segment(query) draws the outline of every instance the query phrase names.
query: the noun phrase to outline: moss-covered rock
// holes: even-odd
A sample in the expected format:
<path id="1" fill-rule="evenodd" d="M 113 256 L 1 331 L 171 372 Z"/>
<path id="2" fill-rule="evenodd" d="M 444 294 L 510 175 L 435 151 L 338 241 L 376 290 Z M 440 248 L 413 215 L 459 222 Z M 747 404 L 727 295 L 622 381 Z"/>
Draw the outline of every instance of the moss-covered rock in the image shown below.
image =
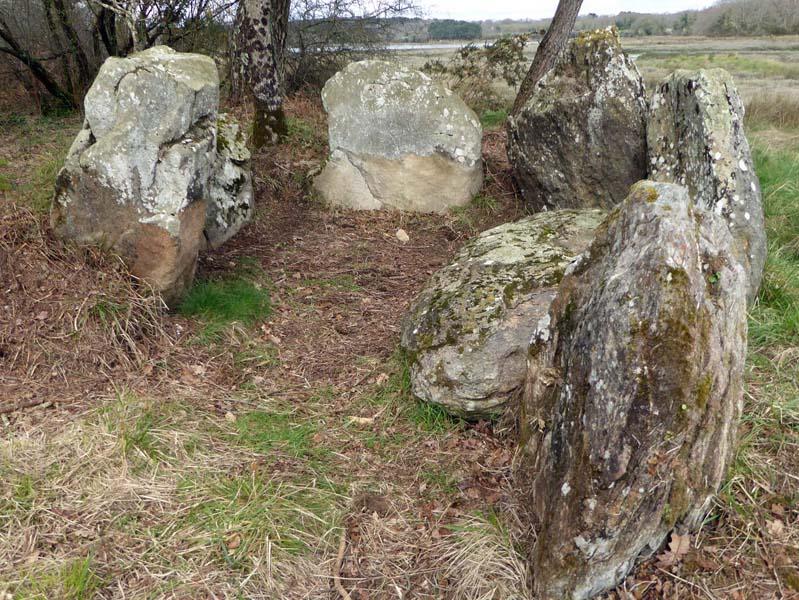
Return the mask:
<path id="1" fill-rule="evenodd" d="M 514 176 L 525 199 L 533 209 L 612 207 L 625 199 L 631 185 L 646 176 L 646 125 L 647 105 L 644 83 L 634 63 L 623 51 L 615 28 L 583 33 L 569 43 L 550 72 L 542 78 L 530 99 L 520 112 L 508 121 L 508 155 L 514 170 Z"/>
<path id="2" fill-rule="evenodd" d="M 743 369 L 746 352 L 746 282 L 744 270 L 731 251 L 732 237 L 722 217 L 694 206 L 685 188 L 671 184 L 643 182 L 634 186 L 628 199 L 597 229 L 595 241 L 563 278 L 548 315 L 533 337 L 522 409 L 522 455 L 518 477 L 521 498 L 536 530 L 537 545 L 530 550 L 539 598 L 587 599 L 617 585 L 640 559 L 656 551 L 674 527 L 684 530 L 699 526 L 731 460 L 743 396 Z"/>
<path id="3" fill-rule="evenodd" d="M 753 302 L 759 289 L 766 257 L 766 238 L 760 186 L 744 130 L 744 106 L 730 74 L 721 68 L 695 71 L 678 70 L 663 80 L 654 94 L 648 128 L 649 167 L 651 180 L 676 183 L 687 186 L 697 205 L 713 211 L 724 218 L 733 234 L 735 254 L 743 264 L 748 275 L 748 300 Z"/>
<path id="4" fill-rule="evenodd" d="M 254 210 L 253 191 L 251 171 L 251 156 L 247 144 L 247 138 L 240 125 L 231 115 L 220 113 L 216 123 L 216 139 L 217 153 L 215 166 L 209 181 L 209 198 L 206 215 L 205 235 L 210 247 L 216 248 L 234 236 L 247 223 L 251 220 Z"/>
<path id="5" fill-rule="evenodd" d="M 593 231 L 606 215 L 602 210 L 564 210 L 543 213 L 486 231 L 465 246 L 450 265 L 436 273 L 414 303 L 403 322 L 402 345 L 411 358 L 411 376 L 413 392 L 420 399 L 443 406 L 452 413 L 471 418 L 492 416 L 500 412 L 521 386 L 525 376 L 527 349 L 531 335 L 539 319 L 547 313 L 557 285 L 569 263 L 587 247 L 593 236 Z"/>

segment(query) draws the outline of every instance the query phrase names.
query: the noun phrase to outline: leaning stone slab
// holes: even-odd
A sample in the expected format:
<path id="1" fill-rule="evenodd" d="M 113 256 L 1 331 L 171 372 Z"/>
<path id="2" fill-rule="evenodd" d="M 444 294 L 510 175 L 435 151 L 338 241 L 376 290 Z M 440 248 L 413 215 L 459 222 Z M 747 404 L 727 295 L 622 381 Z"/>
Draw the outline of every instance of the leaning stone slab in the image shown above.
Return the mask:
<path id="1" fill-rule="evenodd" d="M 411 360 L 411 380 L 413 393 L 422 400 L 442 406 L 450 413 L 469 418 L 496 417 L 523 386 L 526 371 L 527 349 L 536 324 L 547 312 L 557 286 L 568 264 L 586 248 L 593 238 L 593 232 L 606 215 L 602 210 L 563 210 L 543 213 L 486 231 L 465 246 L 450 265 L 436 273 L 412 305 L 403 322 L 401 344 Z"/>
<path id="2" fill-rule="evenodd" d="M 658 86 L 652 101 L 652 111 L 648 126 L 650 178 L 657 181 L 680 183 L 687 186 L 698 205 L 714 211 L 726 220 L 733 234 L 735 252 L 748 274 L 748 299 L 750 303 L 756 298 L 762 277 L 767 252 L 760 184 L 756 174 L 749 145 L 744 132 L 744 107 L 730 74 L 722 69 L 693 71 L 679 70 L 668 77 Z"/>
<path id="3" fill-rule="evenodd" d="M 251 155 L 247 145 L 247 138 L 240 125 L 231 115 L 220 113 L 216 121 L 217 129 L 216 135 L 217 157 L 209 182 L 209 201 L 207 207 L 205 234 L 210 248 L 217 248 L 237 234 L 243 226 L 251 221 L 254 211 L 253 188 L 251 170 Z"/>
<path id="4" fill-rule="evenodd" d="M 721 217 L 695 207 L 683 186 L 642 181 L 597 230 L 596 240 L 564 277 L 548 316 L 541 322 L 531 347 L 522 418 L 521 494 L 537 531 L 537 544 L 531 553 L 536 588 L 540 598 L 588 599 L 618 584 L 638 561 L 657 550 L 671 530 L 698 527 L 709 508 L 732 456 L 743 394 L 742 383 L 747 334 L 745 272 L 731 252 L 731 235 Z"/>
<path id="5" fill-rule="evenodd" d="M 622 49 L 618 33 L 614 28 L 581 34 L 567 46 L 550 72 L 542 78 L 530 99 L 518 114 L 509 118 L 507 148 L 515 179 L 526 202 L 536 211 L 563 208 L 610 208 L 625 199 L 631 185 L 646 177 L 646 117 L 648 108 L 644 83 L 634 63 Z"/>
<path id="6" fill-rule="evenodd" d="M 324 107 L 328 114 L 330 157 L 323 171 L 315 180 L 314 187 L 322 198 L 330 204 L 355 209 L 392 209 L 423 212 L 443 212 L 452 207 L 467 204 L 482 187 L 482 128 L 475 114 L 458 96 L 425 74 L 386 61 L 368 60 L 351 64 L 328 81 L 322 92 Z"/>
<path id="7" fill-rule="evenodd" d="M 216 159 L 215 122 L 219 89 L 218 74 L 213 60 L 206 56 L 178 53 L 166 47 L 155 47 L 126 58 L 108 58 L 85 98 L 85 124 L 72 146 L 57 181 L 51 216 L 52 225 L 58 236 L 84 243 L 97 243 L 114 250 L 127 262 L 133 274 L 146 280 L 170 302 L 178 299 L 192 282 L 198 253 L 203 244 L 209 178 Z"/>

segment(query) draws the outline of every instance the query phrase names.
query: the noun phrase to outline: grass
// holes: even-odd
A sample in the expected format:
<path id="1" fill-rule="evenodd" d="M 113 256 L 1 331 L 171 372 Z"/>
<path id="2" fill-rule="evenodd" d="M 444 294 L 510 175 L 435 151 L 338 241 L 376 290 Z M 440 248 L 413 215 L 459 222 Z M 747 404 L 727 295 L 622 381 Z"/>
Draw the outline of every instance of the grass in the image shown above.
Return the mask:
<path id="1" fill-rule="evenodd" d="M 666 56 L 649 55 L 645 53 L 639 57 L 640 62 L 645 62 L 648 66 L 655 67 L 671 71 L 678 69 L 724 68 L 739 77 L 754 76 L 761 78 L 770 78 L 799 79 L 799 67 L 795 63 L 731 53 L 723 54 L 713 53 L 701 54 L 682 54 Z"/>
<path id="2" fill-rule="evenodd" d="M 184 519 L 184 526 L 196 529 L 195 535 L 211 541 L 215 562 L 219 565 L 233 570 L 251 569 L 253 556 L 268 556 L 286 552 L 293 554 L 309 552 L 330 538 L 337 525 L 343 498 L 329 482 L 323 481 L 310 482 L 305 486 L 270 479 L 266 473 L 252 472 L 240 475 L 218 475 L 184 480 L 179 484 L 178 493 L 184 504 L 191 506 Z"/>
<path id="3" fill-rule="evenodd" d="M 62 166 L 68 150 L 80 126 L 80 114 L 57 112 L 46 116 L 36 117 L 13 115 L 6 120 L 5 133 L 14 139 L 19 148 L 19 154 L 4 164 L 0 164 L 0 192 L 11 193 L 13 199 L 39 213 L 48 212 L 53 194 L 56 175 Z M 10 171 L 9 175 L 2 171 Z"/>
<path id="4" fill-rule="evenodd" d="M 195 283 L 179 307 L 178 312 L 185 316 L 198 318 L 205 324 L 200 336 L 204 341 L 218 341 L 225 328 L 234 323 L 239 323 L 247 327 L 267 317 L 271 311 L 271 304 L 268 291 L 258 284 L 245 277 L 232 277 L 224 279 L 209 279 Z"/>
<path id="5" fill-rule="evenodd" d="M 326 144 L 326 140 L 314 126 L 313 124 L 298 117 L 287 117 L 287 130 L 286 143 L 296 144 L 303 147 L 313 147 Z"/>
<path id="6" fill-rule="evenodd" d="M 759 93 L 747 102 L 746 111 L 747 126 L 753 131 L 759 128 L 768 127 L 790 131 L 799 129 L 799 96 L 785 93 Z"/>
<path id="7" fill-rule="evenodd" d="M 491 130 L 499 129 L 506 123 L 508 116 L 508 111 L 504 109 L 500 109 L 498 110 L 484 110 L 480 116 L 480 120 L 484 129 Z"/>
<path id="8" fill-rule="evenodd" d="M 268 455 L 273 449 L 279 449 L 296 458 L 308 458 L 322 456 L 329 452 L 313 440 L 318 428 L 314 424 L 297 420 L 295 416 L 289 413 L 254 411 L 239 416 L 236 421 L 237 435 L 237 443 L 242 444 L 261 454 Z"/>
<path id="9" fill-rule="evenodd" d="M 750 318 L 750 341 L 755 348 L 766 348 L 778 346 L 793 347 L 799 346 L 799 234 L 799 154 L 795 151 L 771 150 L 767 147 L 756 146 L 754 156 L 762 187 L 769 245 L 769 251 L 762 289 L 758 303 Z"/>

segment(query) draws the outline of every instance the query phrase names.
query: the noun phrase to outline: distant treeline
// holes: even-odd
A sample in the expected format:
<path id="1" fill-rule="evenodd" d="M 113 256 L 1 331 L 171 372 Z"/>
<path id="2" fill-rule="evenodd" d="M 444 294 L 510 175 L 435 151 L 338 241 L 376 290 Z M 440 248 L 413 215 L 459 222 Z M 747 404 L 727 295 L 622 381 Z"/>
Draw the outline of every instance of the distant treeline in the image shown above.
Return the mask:
<path id="1" fill-rule="evenodd" d="M 617 15 L 603 16 L 592 14 L 581 16 L 576 23 L 577 31 L 616 26 L 623 35 L 636 36 L 665 35 L 705 35 L 710 36 L 799 34 L 799 0 L 720 0 L 715 6 L 699 11 L 687 11 L 671 14 L 658 14 L 631 12 L 623 12 Z M 542 34 L 549 25 L 549 19 L 530 20 L 487 20 L 471 23 L 462 21 L 403 18 L 396 19 L 391 28 L 392 41 L 421 42 L 440 39 L 494 39 L 502 36 L 526 33 Z"/>
<path id="2" fill-rule="evenodd" d="M 464 21 L 452 20 L 436 20 L 429 23 L 428 28 L 428 33 L 431 40 L 465 40 L 480 39 L 482 36 L 482 27 L 480 23 Z"/>

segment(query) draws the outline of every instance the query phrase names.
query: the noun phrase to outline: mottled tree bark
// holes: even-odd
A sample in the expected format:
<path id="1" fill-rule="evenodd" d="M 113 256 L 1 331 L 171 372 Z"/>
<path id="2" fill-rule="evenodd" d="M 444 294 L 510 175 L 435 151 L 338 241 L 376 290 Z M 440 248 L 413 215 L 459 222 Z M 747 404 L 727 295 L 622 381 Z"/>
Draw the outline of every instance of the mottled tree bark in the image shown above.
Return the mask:
<path id="1" fill-rule="evenodd" d="M 564 46 L 573 28 L 580 10 L 583 0 L 560 0 L 553 20 L 539 46 L 533 60 L 531 67 L 521 85 L 513 107 L 512 114 L 517 114 L 530 98 L 536 85 L 547 72 L 551 69 Z"/>
<path id="2" fill-rule="evenodd" d="M 275 50 L 275 54 L 278 76 L 278 81 L 281 91 L 285 94 L 285 68 L 286 48 L 291 0 L 271 0 L 273 17 L 272 22 L 272 39 Z"/>
<path id="3" fill-rule="evenodd" d="M 238 9 L 232 43 L 231 76 L 231 96 L 234 102 L 242 100 L 245 95 L 252 95 L 255 110 L 252 141 L 254 148 L 258 149 L 268 143 L 274 143 L 286 133 L 285 115 L 283 111 L 275 47 L 272 38 L 272 0 L 242 0 Z"/>

